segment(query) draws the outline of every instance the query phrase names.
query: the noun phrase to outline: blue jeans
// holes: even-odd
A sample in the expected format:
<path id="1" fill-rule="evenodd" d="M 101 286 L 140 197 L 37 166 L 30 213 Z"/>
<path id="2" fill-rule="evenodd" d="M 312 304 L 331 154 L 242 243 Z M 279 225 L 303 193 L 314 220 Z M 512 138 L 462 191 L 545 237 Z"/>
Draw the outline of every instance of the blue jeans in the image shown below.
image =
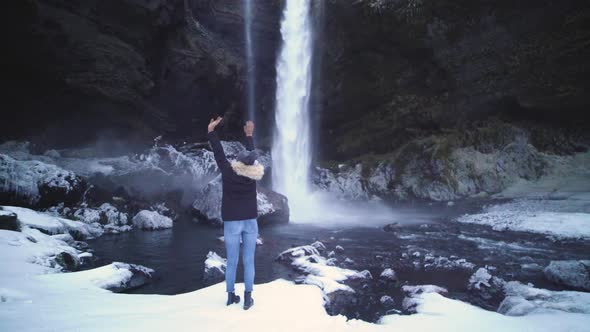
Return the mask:
<path id="1" fill-rule="evenodd" d="M 236 272 L 239 258 L 240 240 L 242 240 L 243 246 L 243 259 L 244 273 L 245 291 L 250 292 L 253 290 L 253 285 L 255 273 L 254 257 L 255 257 L 256 242 L 258 233 L 258 225 L 256 219 L 247 219 L 249 220 L 228 221 L 224 221 L 224 240 L 226 248 L 227 266 L 225 275 L 227 292 L 235 292 L 234 287 L 236 276 Z"/>

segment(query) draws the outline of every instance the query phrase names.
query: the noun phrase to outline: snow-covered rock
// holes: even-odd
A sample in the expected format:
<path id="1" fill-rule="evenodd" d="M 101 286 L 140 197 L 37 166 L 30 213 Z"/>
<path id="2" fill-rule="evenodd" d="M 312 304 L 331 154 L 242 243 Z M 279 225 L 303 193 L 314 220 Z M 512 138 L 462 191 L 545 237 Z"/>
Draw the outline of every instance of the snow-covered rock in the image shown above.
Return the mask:
<path id="1" fill-rule="evenodd" d="M 216 253 L 211 250 L 207 255 L 205 262 L 204 275 L 204 280 L 211 282 L 216 282 L 220 281 L 224 279 L 225 273 L 227 266 L 227 260 L 223 258 Z"/>
<path id="2" fill-rule="evenodd" d="M 26 206 L 37 206 L 48 207 L 63 202 L 69 205 L 78 202 L 81 198 L 86 187 L 86 183 L 78 176 L 72 172 L 63 169 L 57 166 L 34 160 L 18 160 L 4 154 L 0 154 L 0 201 L 17 205 Z"/>
<path id="3" fill-rule="evenodd" d="M 219 226 L 222 222 L 221 213 L 222 186 L 221 179 L 221 174 L 211 181 L 201 190 L 197 193 L 197 198 L 192 205 L 202 218 L 208 222 Z M 288 222 L 289 218 L 289 210 L 287 198 L 285 196 L 259 186 L 257 194 L 258 214 L 258 219 L 262 225 L 269 223 L 277 223 Z"/>
<path id="4" fill-rule="evenodd" d="M 386 308 L 391 308 L 393 307 L 395 303 L 394 299 L 391 296 L 385 295 L 380 298 L 380 303 Z"/>
<path id="5" fill-rule="evenodd" d="M 0 230 L 0 245 L 2 249 L 0 253 L 4 256 L 2 261 L 8 268 L 12 262 L 24 262 L 42 266 L 45 272 L 64 270 L 64 266 L 77 266 L 77 257 L 81 252 L 59 238 L 43 233 L 37 229 L 31 228 L 24 223 L 20 232 L 4 230 Z M 18 274 L 20 271 L 13 271 L 12 268 L 1 269 L 5 273 Z M 66 262 L 63 260 L 76 260 L 76 262 Z M 3 287 L 8 286 L 4 283 Z M 67 263 L 72 263 L 72 265 L 66 264 Z"/>
<path id="6" fill-rule="evenodd" d="M 505 281 L 502 279 L 492 275 L 490 272 L 491 268 L 487 267 L 481 267 L 474 273 L 473 273 L 469 279 L 467 287 L 471 295 L 471 299 L 472 303 L 475 303 L 481 307 L 492 310 L 496 308 L 499 303 L 504 299 L 504 289 Z"/>
<path id="7" fill-rule="evenodd" d="M 150 282 L 155 271 L 142 265 L 130 264 L 119 262 L 112 262 L 114 263 L 97 268 L 65 275 L 64 280 L 70 279 L 71 283 L 87 282 L 97 287 L 119 293 L 138 288 Z"/>
<path id="8" fill-rule="evenodd" d="M 570 260 L 566 261 L 551 261 L 549 265 L 543 270 L 545 277 L 549 280 L 559 285 L 579 290 L 590 291 L 590 260 Z"/>
<path id="9" fill-rule="evenodd" d="M 316 241 L 311 244 L 311 246 L 312 246 L 318 250 L 319 252 L 323 252 L 326 251 L 326 247 L 325 246 L 322 242 L 318 241 Z"/>
<path id="10" fill-rule="evenodd" d="M 390 268 L 385 268 L 380 275 L 380 278 L 386 280 L 393 281 L 397 281 L 397 276 L 394 270 Z"/>
<path id="11" fill-rule="evenodd" d="M 370 196 L 367 192 L 364 185 L 364 180 L 362 174 L 362 164 L 349 167 L 342 167 L 335 170 L 324 169 L 317 167 L 314 173 L 313 183 L 316 188 L 322 191 L 328 192 L 338 198 L 353 200 L 367 200 Z"/>
<path id="12" fill-rule="evenodd" d="M 105 232 L 110 233 L 117 233 L 131 230 L 131 224 L 127 214 L 118 210 L 116 207 L 108 203 L 104 203 L 97 208 L 92 208 L 83 206 L 79 208 L 73 208 L 66 212 L 62 210 L 61 213 L 65 213 L 87 224 L 96 226 L 97 227 L 102 227 Z"/>
<path id="13" fill-rule="evenodd" d="M 8 211 L 16 214 L 20 225 L 25 225 L 28 227 L 37 229 L 47 234 L 61 234 L 68 233 L 77 239 L 95 238 L 103 234 L 103 232 L 101 228 L 81 222 L 58 217 L 47 213 L 39 212 L 26 208 L 11 206 L 2 207 L 4 211 Z"/>
<path id="14" fill-rule="evenodd" d="M 362 279 L 371 279 L 372 277 L 369 271 L 359 271 L 337 267 L 330 264 L 326 258 L 321 255 L 317 248 L 311 245 L 306 245 L 288 249 L 279 254 L 277 258 L 278 261 L 290 265 L 296 270 L 303 273 L 305 277 L 302 282 L 308 284 L 313 284 L 319 286 L 326 295 L 336 291 L 354 292 L 351 287 L 343 283 L 347 280 Z"/>
<path id="15" fill-rule="evenodd" d="M 492 276 L 486 268 L 479 268 L 470 278 L 468 282 L 468 288 L 473 289 L 482 289 L 482 287 L 491 287 L 491 282 Z"/>
<path id="16" fill-rule="evenodd" d="M 18 221 L 17 216 L 14 212 L 8 211 L 4 211 L 0 206 L 0 229 L 10 230 L 14 231 L 18 231 L 20 226 L 19 225 Z"/>
<path id="17" fill-rule="evenodd" d="M 135 215 L 132 220 L 134 226 L 141 229 L 148 230 L 156 230 L 169 228 L 173 227 L 173 220 L 165 216 L 161 215 L 157 211 L 142 210 Z"/>
<path id="18" fill-rule="evenodd" d="M 520 316 L 532 314 L 538 314 L 554 312 L 566 312 L 586 314 L 590 314 L 590 293 L 571 291 L 553 291 L 535 288 L 530 285 L 525 285 L 516 281 L 510 281 L 505 284 L 504 289 L 506 296 L 498 308 L 498 312 L 510 316 Z"/>
<path id="19" fill-rule="evenodd" d="M 448 293 L 447 289 L 439 286 L 433 285 L 418 285 L 414 286 L 406 285 L 401 288 L 405 295 L 405 297 L 402 302 L 402 307 L 405 313 L 416 313 L 420 300 L 422 294 L 436 293 L 439 294 L 446 294 Z"/>

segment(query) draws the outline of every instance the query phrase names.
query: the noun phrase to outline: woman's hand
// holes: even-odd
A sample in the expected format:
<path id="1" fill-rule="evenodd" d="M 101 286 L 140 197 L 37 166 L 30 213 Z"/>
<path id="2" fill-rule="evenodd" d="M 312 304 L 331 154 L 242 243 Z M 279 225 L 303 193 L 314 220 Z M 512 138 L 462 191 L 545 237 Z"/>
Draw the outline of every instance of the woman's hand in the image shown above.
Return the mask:
<path id="1" fill-rule="evenodd" d="M 250 137 L 253 136 L 254 127 L 254 123 L 251 121 L 247 121 L 245 126 L 244 127 L 244 131 L 246 136 Z"/>
<path id="2" fill-rule="evenodd" d="M 209 133 L 214 131 L 216 127 L 223 119 L 223 118 L 218 116 L 216 119 L 211 119 L 209 124 L 208 127 L 208 131 Z"/>

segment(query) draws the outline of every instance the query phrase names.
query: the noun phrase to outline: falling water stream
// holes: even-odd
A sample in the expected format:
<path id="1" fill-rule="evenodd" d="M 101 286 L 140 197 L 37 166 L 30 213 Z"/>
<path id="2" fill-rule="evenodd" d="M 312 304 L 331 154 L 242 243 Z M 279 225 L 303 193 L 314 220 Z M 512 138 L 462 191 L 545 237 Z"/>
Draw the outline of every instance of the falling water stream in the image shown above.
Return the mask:
<path id="1" fill-rule="evenodd" d="M 310 193 L 309 182 L 309 171 L 311 164 L 311 152 L 309 110 L 311 83 L 312 45 L 312 31 L 310 15 L 310 0 L 287 0 L 281 24 L 281 33 L 283 42 L 276 66 L 277 76 L 276 106 L 275 115 L 275 136 L 272 150 L 273 158 L 273 181 L 274 189 L 288 197 L 292 219 L 296 219 L 308 206 L 307 201 Z"/>
<path id="2" fill-rule="evenodd" d="M 247 80 L 247 115 L 249 120 L 255 121 L 255 95 L 256 77 L 255 73 L 254 48 L 252 38 L 252 0 L 244 0 L 244 7 L 245 27 L 244 31 L 246 47 Z"/>

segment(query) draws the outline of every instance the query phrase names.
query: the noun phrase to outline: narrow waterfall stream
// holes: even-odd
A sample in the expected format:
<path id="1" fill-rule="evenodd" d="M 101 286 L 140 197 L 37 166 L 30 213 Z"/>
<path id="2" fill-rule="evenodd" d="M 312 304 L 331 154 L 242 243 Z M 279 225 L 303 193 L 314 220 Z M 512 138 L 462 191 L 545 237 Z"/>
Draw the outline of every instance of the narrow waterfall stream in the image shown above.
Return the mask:
<path id="1" fill-rule="evenodd" d="M 252 23 L 253 19 L 252 14 L 252 0 L 244 0 L 244 14 L 245 22 L 244 35 L 246 47 L 245 46 L 246 54 L 247 76 L 247 113 L 248 119 L 254 121 L 255 119 L 255 93 L 256 79 L 254 55 L 254 47 L 252 37 Z"/>

